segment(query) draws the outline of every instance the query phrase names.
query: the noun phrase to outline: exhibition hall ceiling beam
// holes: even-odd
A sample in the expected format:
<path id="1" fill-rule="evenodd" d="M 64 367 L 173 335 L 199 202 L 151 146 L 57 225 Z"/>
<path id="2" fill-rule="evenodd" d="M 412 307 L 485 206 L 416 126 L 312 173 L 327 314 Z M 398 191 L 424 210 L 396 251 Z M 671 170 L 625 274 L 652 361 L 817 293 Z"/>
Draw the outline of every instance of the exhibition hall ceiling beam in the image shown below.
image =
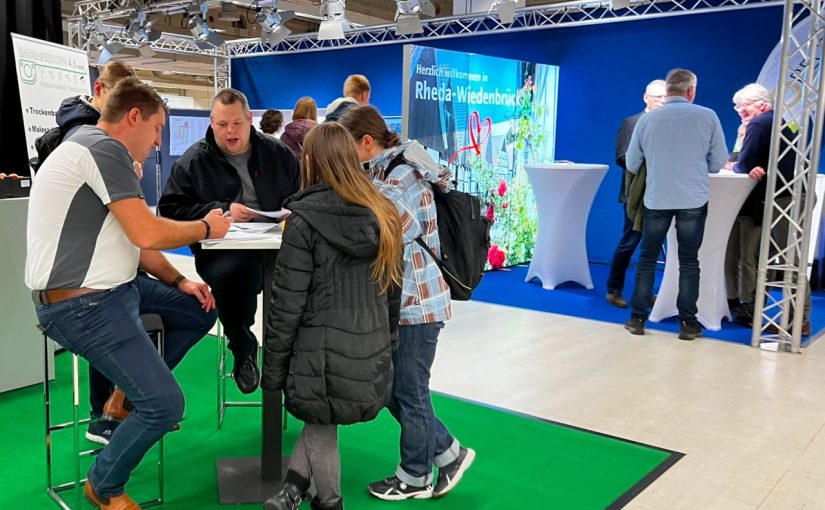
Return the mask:
<path id="1" fill-rule="evenodd" d="M 397 35 L 395 23 L 354 29 L 346 32 L 344 39 L 318 41 L 317 34 L 300 34 L 291 36 L 276 46 L 261 43 L 259 39 L 236 40 L 227 42 L 224 46 L 230 57 L 250 57 L 276 54 L 319 51 L 405 42 L 421 42 L 430 40 L 471 36 L 482 33 L 513 32 L 538 29 L 575 26 L 691 14 L 783 5 L 782 0 L 665 0 L 652 2 L 631 1 L 629 7 L 612 9 L 609 2 L 577 1 L 523 8 L 516 11 L 513 23 L 503 24 L 495 13 L 484 13 L 426 20 L 422 20 L 423 34 Z"/>

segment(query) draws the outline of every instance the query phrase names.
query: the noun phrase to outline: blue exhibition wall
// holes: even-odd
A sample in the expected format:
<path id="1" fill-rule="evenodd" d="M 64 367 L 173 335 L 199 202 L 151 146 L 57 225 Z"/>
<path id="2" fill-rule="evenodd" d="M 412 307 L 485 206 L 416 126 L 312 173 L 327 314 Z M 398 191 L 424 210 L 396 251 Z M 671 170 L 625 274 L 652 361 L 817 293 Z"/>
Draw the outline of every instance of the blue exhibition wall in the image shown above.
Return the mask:
<path id="1" fill-rule="evenodd" d="M 732 108 L 732 95 L 745 84 L 755 81 L 762 65 L 781 35 L 781 8 L 769 7 L 582 26 L 418 42 L 429 46 L 559 66 L 558 110 L 555 158 L 584 163 L 611 163 L 611 168 L 596 197 L 589 220 L 587 245 L 590 261 L 609 262 L 621 231 L 622 215 L 617 201 L 620 173 L 614 162 L 614 145 L 616 132 L 623 118 L 642 110 L 644 86 L 653 79 L 663 78 L 670 68 L 683 67 L 693 70 L 699 77 L 697 103 L 715 109 L 719 116 L 731 146 L 740 120 Z M 400 115 L 402 101 L 402 44 L 232 60 L 232 84 L 247 94 L 254 109 L 293 104 L 300 96 L 311 95 L 321 107 L 340 96 L 342 83 L 348 74 L 365 74 L 372 84 L 371 102 L 386 115 Z"/>

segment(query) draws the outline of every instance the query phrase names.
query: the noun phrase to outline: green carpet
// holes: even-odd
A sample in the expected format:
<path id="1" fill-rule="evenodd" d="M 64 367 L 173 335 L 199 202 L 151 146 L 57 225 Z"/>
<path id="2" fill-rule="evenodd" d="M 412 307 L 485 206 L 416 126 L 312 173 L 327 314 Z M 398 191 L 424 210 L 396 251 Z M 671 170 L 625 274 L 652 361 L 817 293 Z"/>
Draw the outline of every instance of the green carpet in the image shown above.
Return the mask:
<path id="1" fill-rule="evenodd" d="M 439 510 L 462 509 L 593 509 L 621 507 L 682 456 L 676 453 L 436 394 L 434 401 L 438 416 L 463 443 L 477 451 L 476 461 L 455 490 L 441 500 L 385 502 L 371 498 L 365 489 L 367 483 L 394 473 L 398 457 L 399 427 L 386 411 L 374 422 L 341 428 L 340 435 L 344 502 L 348 509 L 424 508 L 435 504 Z M 222 430 L 216 429 L 215 376 L 215 343 L 211 337 L 198 344 L 175 372 L 186 394 L 187 408 L 181 431 L 166 436 L 166 508 L 200 510 L 225 508 L 218 504 L 215 458 L 251 456 L 260 452 L 260 409 L 251 408 L 230 408 Z M 42 387 L 38 385 L 0 395 L 0 422 L 2 426 L 0 485 L 0 509 L 57 509 L 45 493 L 45 474 Z M 56 356 L 58 378 L 53 384 L 53 412 L 57 421 L 70 418 L 71 357 L 66 353 Z M 136 472 L 128 489 L 135 499 L 149 499 L 154 488 L 153 449 Z M 55 464 L 64 482 L 70 475 L 71 432 L 61 431 L 54 434 Z M 301 423 L 291 417 L 284 439 L 284 452 L 290 452 Z M 81 363 L 81 388 L 85 387 L 85 363 Z M 260 505 L 239 505 L 234 508 L 260 508 Z M 83 449 L 94 445 L 82 439 Z"/>

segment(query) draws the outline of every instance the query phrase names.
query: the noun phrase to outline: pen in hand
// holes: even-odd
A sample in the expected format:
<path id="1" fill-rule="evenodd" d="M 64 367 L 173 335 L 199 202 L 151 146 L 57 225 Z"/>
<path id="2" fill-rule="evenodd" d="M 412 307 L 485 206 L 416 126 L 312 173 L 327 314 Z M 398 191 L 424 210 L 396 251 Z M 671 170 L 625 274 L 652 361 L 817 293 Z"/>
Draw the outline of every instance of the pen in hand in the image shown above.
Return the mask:
<path id="1" fill-rule="evenodd" d="M 223 215 L 225 217 L 231 218 L 231 211 L 228 210 L 224 212 Z"/>

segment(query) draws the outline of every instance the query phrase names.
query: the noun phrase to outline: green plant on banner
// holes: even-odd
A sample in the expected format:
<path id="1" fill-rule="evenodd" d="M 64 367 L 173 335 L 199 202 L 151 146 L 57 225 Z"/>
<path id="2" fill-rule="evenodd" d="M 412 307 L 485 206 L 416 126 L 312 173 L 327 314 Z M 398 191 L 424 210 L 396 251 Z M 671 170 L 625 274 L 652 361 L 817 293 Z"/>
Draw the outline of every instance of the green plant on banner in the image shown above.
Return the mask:
<path id="1" fill-rule="evenodd" d="M 499 164 L 492 164 L 480 155 L 468 154 L 466 163 L 478 185 L 481 196 L 483 211 L 493 222 L 491 233 L 491 246 L 488 256 L 488 268 L 494 269 L 527 261 L 532 258 L 538 224 L 533 193 L 524 165 L 547 162 L 548 152 L 546 145 L 549 137 L 544 125 L 545 107 L 535 101 L 536 87 L 528 75 L 519 94 L 510 124 L 510 129 L 504 139 L 504 150 L 499 156 Z"/>

